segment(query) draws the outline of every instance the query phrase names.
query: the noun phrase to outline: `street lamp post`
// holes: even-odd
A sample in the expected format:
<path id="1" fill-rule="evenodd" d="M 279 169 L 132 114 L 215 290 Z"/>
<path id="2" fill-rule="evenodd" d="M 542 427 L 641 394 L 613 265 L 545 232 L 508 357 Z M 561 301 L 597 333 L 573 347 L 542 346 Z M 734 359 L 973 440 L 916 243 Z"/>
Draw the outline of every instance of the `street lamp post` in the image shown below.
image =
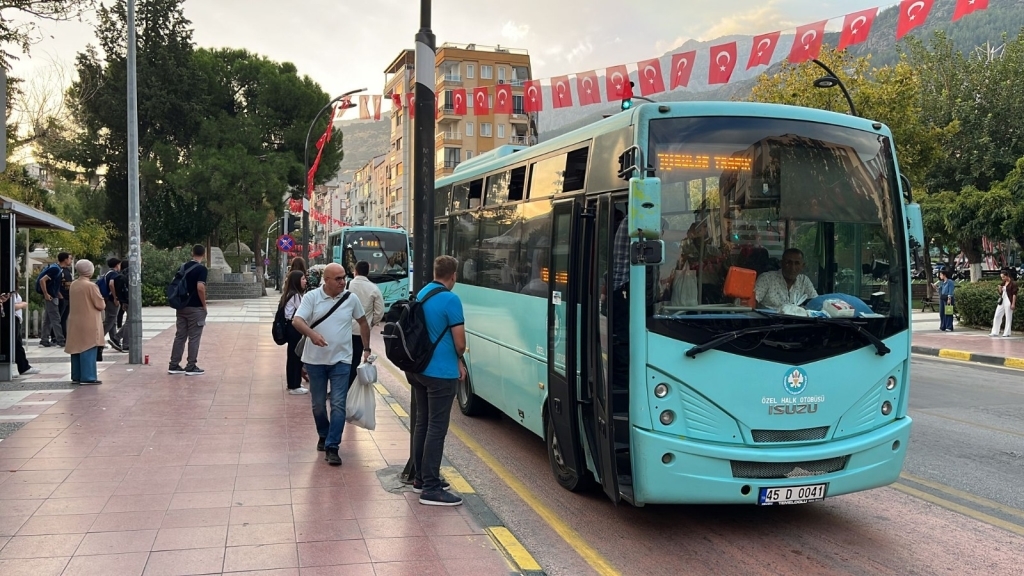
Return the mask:
<path id="1" fill-rule="evenodd" d="M 852 116 L 858 116 L 853 100 L 845 85 L 831 69 L 818 59 L 814 59 L 811 61 L 826 71 L 827 75 L 814 81 L 814 86 L 818 88 L 830 88 L 838 86 L 844 95 L 848 103 Z"/>
<path id="2" fill-rule="evenodd" d="M 130 329 L 129 364 L 141 364 L 143 360 L 142 348 L 141 287 L 141 254 L 140 233 L 139 148 L 137 101 L 136 43 L 135 14 L 135 0 L 128 0 L 127 5 L 127 109 L 128 184 L 129 306 L 127 322 Z"/>
<path id="3" fill-rule="evenodd" d="M 309 143 L 311 135 L 316 123 L 321 116 L 334 105 L 338 102 L 355 94 L 366 91 L 366 88 L 363 88 L 347 92 L 333 99 L 318 112 L 311 123 L 305 140 L 304 153 L 304 168 L 303 177 L 308 179 L 309 165 Z M 309 227 L 310 197 L 312 193 L 312 189 L 308 185 L 303 188 L 305 191 L 303 198 L 303 223 L 302 254 L 303 258 L 308 264 L 309 256 Z"/>

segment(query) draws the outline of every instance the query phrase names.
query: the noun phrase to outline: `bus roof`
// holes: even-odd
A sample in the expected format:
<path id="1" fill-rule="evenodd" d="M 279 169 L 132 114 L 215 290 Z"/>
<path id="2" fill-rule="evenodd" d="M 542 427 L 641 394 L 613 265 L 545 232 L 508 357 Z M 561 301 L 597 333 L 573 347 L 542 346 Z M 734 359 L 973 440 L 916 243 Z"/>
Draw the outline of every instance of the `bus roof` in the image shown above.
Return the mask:
<path id="1" fill-rule="evenodd" d="M 595 137 L 632 124 L 646 125 L 646 121 L 664 117 L 687 117 L 732 116 L 779 118 L 829 124 L 877 133 L 891 137 L 891 133 L 887 127 L 868 119 L 818 109 L 776 104 L 741 102 L 708 101 L 704 102 L 685 102 L 645 103 L 634 107 L 628 112 L 622 112 L 531 147 L 504 146 L 474 158 L 460 165 L 453 174 L 436 181 L 435 187 L 467 180 L 493 171 L 581 143 L 589 141 Z M 644 141 L 647 135 L 645 131 L 637 141 Z"/>
<path id="2" fill-rule="evenodd" d="M 378 227 L 371 226 L 344 226 L 330 233 L 330 235 L 342 234 L 342 232 L 355 231 L 387 232 L 395 232 L 404 234 L 408 234 L 404 228 Z"/>

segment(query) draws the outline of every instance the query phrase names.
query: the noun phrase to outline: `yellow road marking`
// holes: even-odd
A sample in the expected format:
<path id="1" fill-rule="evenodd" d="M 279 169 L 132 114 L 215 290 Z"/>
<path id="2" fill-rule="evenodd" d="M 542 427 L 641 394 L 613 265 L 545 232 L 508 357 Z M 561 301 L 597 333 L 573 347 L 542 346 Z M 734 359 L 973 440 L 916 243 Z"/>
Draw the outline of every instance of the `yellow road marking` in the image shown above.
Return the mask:
<path id="1" fill-rule="evenodd" d="M 1016 358 L 1005 358 L 1004 362 L 1004 366 L 1009 368 L 1020 369 L 1024 369 L 1024 359 Z"/>
<path id="2" fill-rule="evenodd" d="M 950 495 L 954 497 L 969 501 L 982 506 L 1024 519 L 1024 511 L 981 497 L 959 490 L 958 489 L 905 473 L 901 473 L 900 477 L 910 481 L 933 489 Z"/>
<path id="3" fill-rule="evenodd" d="M 512 534 L 506 527 L 489 527 L 486 530 L 499 545 L 506 550 L 521 571 L 542 571 L 541 567 L 532 556 Z"/>
<path id="4" fill-rule="evenodd" d="M 979 521 L 1008 531 L 1024 537 L 1024 527 L 1018 525 L 972 509 L 937 496 L 900 484 L 892 484 L 891 487 L 906 494 L 926 501 L 949 510 L 959 513 Z"/>
<path id="5" fill-rule="evenodd" d="M 377 391 L 379 393 L 383 396 L 391 395 L 390 394 L 390 393 L 383 385 L 379 383 L 374 383 L 374 387 Z"/>
<path id="6" fill-rule="evenodd" d="M 450 466 L 442 466 L 441 469 L 442 476 L 448 481 L 451 487 L 456 491 L 463 494 L 470 493 L 475 493 L 475 490 L 455 468 Z"/>
<path id="7" fill-rule="evenodd" d="M 404 409 L 397 401 L 389 404 L 393 411 L 400 417 L 409 417 L 408 413 Z"/>
<path id="8" fill-rule="evenodd" d="M 971 361 L 971 353 L 962 351 L 946 349 L 940 349 L 938 356 L 944 358 L 965 361 Z"/>

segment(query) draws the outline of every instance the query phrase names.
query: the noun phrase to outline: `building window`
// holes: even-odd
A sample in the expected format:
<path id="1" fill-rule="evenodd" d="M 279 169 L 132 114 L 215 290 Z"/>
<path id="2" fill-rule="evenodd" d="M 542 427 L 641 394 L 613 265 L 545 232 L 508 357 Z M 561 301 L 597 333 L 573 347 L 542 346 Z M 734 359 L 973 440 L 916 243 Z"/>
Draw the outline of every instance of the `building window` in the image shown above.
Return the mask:
<path id="1" fill-rule="evenodd" d="M 497 136 L 500 140 L 501 139 L 505 138 L 505 125 L 503 124 L 498 124 L 497 127 Z"/>
<path id="2" fill-rule="evenodd" d="M 465 150 L 465 157 L 467 161 L 473 157 L 473 151 L 471 150 Z"/>
<path id="3" fill-rule="evenodd" d="M 466 66 L 467 78 L 471 79 L 475 77 L 475 65 L 471 64 L 467 64 Z"/>
<path id="4" fill-rule="evenodd" d="M 402 139 L 397 137 L 395 145 L 396 143 L 395 149 L 397 150 L 401 150 L 402 148 Z"/>
<path id="5" fill-rule="evenodd" d="M 492 133 L 492 127 L 490 123 L 481 123 L 480 134 L 483 137 L 491 137 Z"/>
<path id="6" fill-rule="evenodd" d="M 470 122 L 467 122 L 465 126 L 465 136 L 470 137 L 474 136 L 474 123 Z"/>
<path id="7" fill-rule="evenodd" d="M 489 65 L 481 65 L 481 79 L 493 79 L 493 67 Z"/>
<path id="8" fill-rule="evenodd" d="M 513 95 L 513 114 L 521 115 L 525 113 L 524 110 L 524 97 L 521 95 Z"/>
<path id="9" fill-rule="evenodd" d="M 488 98 L 488 109 L 493 111 L 494 107 L 494 95 L 489 95 Z"/>
<path id="10" fill-rule="evenodd" d="M 506 68 L 500 65 L 497 69 L 498 75 L 498 79 L 500 82 L 504 82 L 506 78 Z"/>

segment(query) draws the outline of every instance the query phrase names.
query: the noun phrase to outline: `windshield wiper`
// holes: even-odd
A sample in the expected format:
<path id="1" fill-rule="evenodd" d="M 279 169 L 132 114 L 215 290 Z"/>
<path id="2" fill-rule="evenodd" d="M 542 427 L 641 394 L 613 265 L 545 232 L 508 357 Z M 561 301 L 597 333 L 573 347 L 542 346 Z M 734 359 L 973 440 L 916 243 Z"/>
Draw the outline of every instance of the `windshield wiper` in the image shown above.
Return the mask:
<path id="1" fill-rule="evenodd" d="M 891 351 L 881 339 L 857 323 L 844 319 L 826 318 L 807 318 L 820 326 L 839 326 L 856 332 L 875 346 L 877 355 L 884 356 Z"/>
<path id="2" fill-rule="evenodd" d="M 783 324 L 767 326 L 756 326 L 725 333 L 703 344 L 695 346 L 686 351 L 685 355 L 690 358 L 694 358 L 701 353 L 718 347 L 745 335 L 759 333 L 765 333 L 802 328 L 815 327 L 820 324 L 808 323 L 799 323 L 797 324 Z"/>

